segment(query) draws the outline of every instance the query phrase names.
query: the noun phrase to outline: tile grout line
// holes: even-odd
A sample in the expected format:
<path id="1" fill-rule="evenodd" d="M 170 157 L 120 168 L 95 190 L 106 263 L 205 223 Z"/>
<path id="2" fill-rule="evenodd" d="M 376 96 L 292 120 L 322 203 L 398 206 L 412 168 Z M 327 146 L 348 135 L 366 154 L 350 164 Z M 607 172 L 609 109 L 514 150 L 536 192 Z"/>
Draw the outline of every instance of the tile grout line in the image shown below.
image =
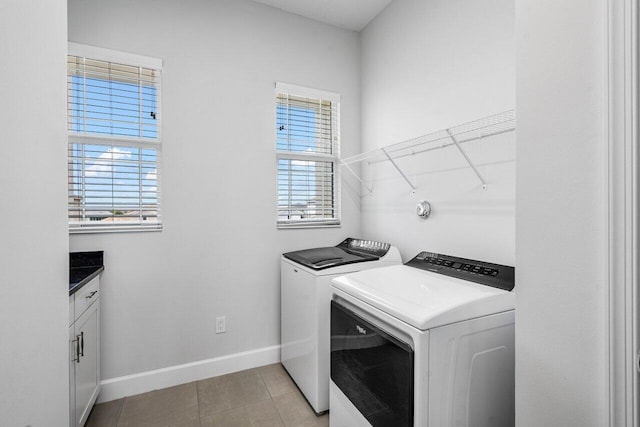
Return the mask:
<path id="1" fill-rule="evenodd" d="M 281 422 L 284 427 L 287 427 L 287 424 L 286 424 L 278 406 L 275 403 L 272 397 L 272 402 L 275 408 L 279 418 Z"/>
<path id="2" fill-rule="evenodd" d="M 270 390 L 269 389 L 260 369 L 260 367 L 256 367 L 258 368 L 253 368 L 257 371 L 260 378 L 270 398 L 266 399 L 262 399 L 255 401 L 258 402 L 260 401 L 271 400 L 273 404 L 273 397 Z M 252 403 L 247 403 L 249 404 L 244 405 L 242 406 L 247 406 Z"/>
<path id="3" fill-rule="evenodd" d="M 117 427 L 119 423 L 120 418 L 123 411 L 123 410 L 127 397 L 125 396 L 126 397 L 122 399 L 122 404 L 121 404 L 116 418 L 115 427 Z"/>
<path id="4" fill-rule="evenodd" d="M 284 427 L 288 427 L 287 426 L 278 407 L 273 399 L 274 397 L 271 393 L 271 391 L 267 385 L 261 370 L 259 366 L 258 368 L 258 372 L 269 394 L 271 402 L 275 408 L 279 418 L 281 422 Z"/>
<path id="5" fill-rule="evenodd" d="M 257 367 L 256 369 L 269 395 L 270 399 L 273 399 L 273 396 L 267 385 L 261 370 L 261 367 Z"/>
<path id="6" fill-rule="evenodd" d="M 201 427 L 202 427 L 201 418 L 199 408 L 199 398 L 198 385 L 198 381 L 195 381 L 196 395 L 196 410 L 198 422 L 198 426 Z"/>

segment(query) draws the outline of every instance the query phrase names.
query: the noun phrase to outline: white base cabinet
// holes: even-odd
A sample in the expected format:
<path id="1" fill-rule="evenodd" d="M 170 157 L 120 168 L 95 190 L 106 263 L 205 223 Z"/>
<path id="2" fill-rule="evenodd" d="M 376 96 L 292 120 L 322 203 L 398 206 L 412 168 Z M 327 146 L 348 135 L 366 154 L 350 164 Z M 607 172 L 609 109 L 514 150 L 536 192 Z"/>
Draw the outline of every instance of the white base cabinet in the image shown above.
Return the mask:
<path id="1" fill-rule="evenodd" d="M 100 308 L 99 287 L 99 276 L 92 280 L 70 297 L 70 304 L 71 324 L 69 328 L 70 354 L 70 426 L 84 426 L 87 419 L 100 390 L 100 350 L 99 327 Z"/>

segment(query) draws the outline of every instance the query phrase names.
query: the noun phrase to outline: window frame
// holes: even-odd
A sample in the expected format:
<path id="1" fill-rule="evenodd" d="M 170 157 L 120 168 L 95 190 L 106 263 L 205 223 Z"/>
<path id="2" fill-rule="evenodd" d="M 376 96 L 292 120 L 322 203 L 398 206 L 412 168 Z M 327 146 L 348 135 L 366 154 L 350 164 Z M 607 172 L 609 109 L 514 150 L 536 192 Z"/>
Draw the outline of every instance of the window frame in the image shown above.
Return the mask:
<path id="1" fill-rule="evenodd" d="M 67 140 L 68 162 L 68 173 L 71 174 L 72 156 L 72 145 L 79 144 L 85 146 L 110 146 L 114 148 L 131 148 L 139 150 L 137 163 L 142 167 L 143 150 L 152 148 L 155 152 L 155 175 L 157 207 L 156 206 L 157 222 L 146 224 L 136 221 L 95 225 L 92 220 L 81 221 L 72 221 L 70 214 L 70 204 L 71 188 L 68 189 L 67 215 L 70 234 L 162 231 L 163 225 L 161 212 L 162 204 L 162 181 L 161 177 L 162 147 L 162 64 L 161 59 L 72 42 L 68 42 L 67 56 L 83 57 L 88 59 L 141 68 L 153 69 L 157 74 L 155 89 L 155 117 L 157 121 L 155 137 L 134 137 L 84 132 L 73 132 L 69 125 L 69 112 L 67 116 L 68 125 Z M 138 196 L 140 200 L 144 197 L 142 189 Z M 88 172 L 82 167 L 82 178 Z M 139 186 L 143 184 L 141 177 Z"/>
<path id="2" fill-rule="evenodd" d="M 341 196 L 340 163 L 340 147 L 341 143 L 340 130 L 340 105 L 341 97 L 338 93 L 279 82 L 275 82 L 275 125 L 276 129 L 274 133 L 275 138 L 276 170 L 276 225 L 278 229 L 313 228 L 322 228 L 341 227 Z M 326 162 L 332 164 L 332 194 L 334 215 L 332 218 L 303 220 L 304 219 L 296 219 L 280 220 L 280 207 L 279 200 L 280 196 L 279 185 L 279 160 L 293 160 Z M 278 94 L 286 94 L 292 96 L 330 102 L 332 114 L 331 121 L 331 154 L 314 152 L 310 153 L 301 151 L 283 150 L 278 149 Z"/>

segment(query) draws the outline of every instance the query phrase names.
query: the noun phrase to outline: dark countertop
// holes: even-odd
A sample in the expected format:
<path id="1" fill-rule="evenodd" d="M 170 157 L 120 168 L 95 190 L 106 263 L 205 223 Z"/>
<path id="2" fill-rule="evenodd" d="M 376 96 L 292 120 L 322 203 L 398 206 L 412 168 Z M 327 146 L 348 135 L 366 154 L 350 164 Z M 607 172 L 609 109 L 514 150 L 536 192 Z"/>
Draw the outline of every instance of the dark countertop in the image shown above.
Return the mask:
<path id="1" fill-rule="evenodd" d="M 94 251 L 90 252 L 73 252 L 69 254 L 69 295 L 73 294 L 80 289 L 94 278 L 104 271 L 103 258 L 103 251 Z"/>
<path id="2" fill-rule="evenodd" d="M 82 267 L 70 268 L 69 283 L 69 295 L 73 294 L 89 282 L 103 271 L 104 271 L 104 266 L 94 266 L 90 267 Z"/>

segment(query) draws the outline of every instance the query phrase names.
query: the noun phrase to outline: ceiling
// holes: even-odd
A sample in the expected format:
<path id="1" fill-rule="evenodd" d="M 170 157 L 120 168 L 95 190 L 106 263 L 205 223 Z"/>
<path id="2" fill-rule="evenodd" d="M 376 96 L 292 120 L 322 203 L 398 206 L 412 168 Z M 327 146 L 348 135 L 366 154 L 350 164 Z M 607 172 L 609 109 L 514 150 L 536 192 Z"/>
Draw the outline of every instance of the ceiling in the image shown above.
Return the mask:
<path id="1" fill-rule="evenodd" d="M 315 20 L 342 28 L 355 31 L 360 31 L 393 0 L 254 0 L 254 1 Z"/>

